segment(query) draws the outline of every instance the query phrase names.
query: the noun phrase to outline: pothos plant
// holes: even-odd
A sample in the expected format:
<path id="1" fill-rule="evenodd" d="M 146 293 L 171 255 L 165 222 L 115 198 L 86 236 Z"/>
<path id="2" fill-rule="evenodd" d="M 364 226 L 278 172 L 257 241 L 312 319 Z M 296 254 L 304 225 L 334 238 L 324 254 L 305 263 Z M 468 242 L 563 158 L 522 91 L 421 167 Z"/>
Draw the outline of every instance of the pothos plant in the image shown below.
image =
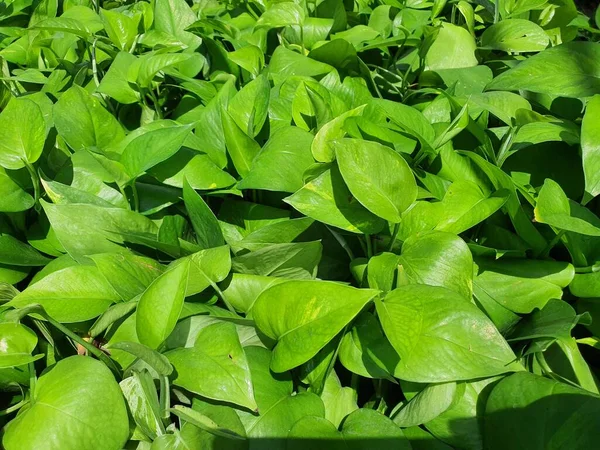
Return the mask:
<path id="1" fill-rule="evenodd" d="M 598 394 L 600 315 L 600 74 L 599 13 L 594 20 L 578 12 L 572 0 L 453 0 L 195 1 L 6 0 L 0 6 L 0 422 L 5 450 L 380 449 L 592 449 L 600 438 L 600 398 Z"/>

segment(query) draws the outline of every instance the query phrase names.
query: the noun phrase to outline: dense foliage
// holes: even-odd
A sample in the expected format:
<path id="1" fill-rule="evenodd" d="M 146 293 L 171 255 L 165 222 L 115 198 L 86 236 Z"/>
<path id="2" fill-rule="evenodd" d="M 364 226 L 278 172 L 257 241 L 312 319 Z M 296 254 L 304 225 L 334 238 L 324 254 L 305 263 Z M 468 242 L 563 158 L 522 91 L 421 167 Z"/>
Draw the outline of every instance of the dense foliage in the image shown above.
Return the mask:
<path id="1" fill-rule="evenodd" d="M 596 375 L 600 369 L 600 184 L 600 19 L 579 14 L 572 0 L 421 0 L 213 1 L 4 0 L 0 5 L 0 421 L 5 450 L 395 449 L 588 450 L 600 443 L 600 399 Z"/>

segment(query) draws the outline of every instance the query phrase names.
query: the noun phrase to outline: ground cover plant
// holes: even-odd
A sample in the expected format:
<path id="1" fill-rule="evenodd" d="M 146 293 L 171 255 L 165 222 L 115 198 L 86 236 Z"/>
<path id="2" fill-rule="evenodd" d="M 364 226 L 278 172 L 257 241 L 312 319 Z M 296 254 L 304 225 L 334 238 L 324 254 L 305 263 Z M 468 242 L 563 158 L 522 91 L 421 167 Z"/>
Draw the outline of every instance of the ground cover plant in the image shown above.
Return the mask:
<path id="1" fill-rule="evenodd" d="M 600 366 L 600 69 L 599 13 L 579 12 L 572 0 L 436 0 L 198 1 L 3 0 L 0 5 L 0 444 L 6 450 L 392 449 L 421 450 L 593 449 L 600 440 L 600 400 L 597 377 Z"/>

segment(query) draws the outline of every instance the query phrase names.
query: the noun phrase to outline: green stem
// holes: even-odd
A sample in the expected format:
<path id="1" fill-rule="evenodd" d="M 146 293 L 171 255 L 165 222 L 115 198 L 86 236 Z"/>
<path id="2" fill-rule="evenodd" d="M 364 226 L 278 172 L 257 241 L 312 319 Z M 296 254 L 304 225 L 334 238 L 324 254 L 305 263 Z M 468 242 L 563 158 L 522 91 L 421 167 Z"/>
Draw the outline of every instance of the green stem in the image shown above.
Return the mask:
<path id="1" fill-rule="evenodd" d="M 509 131 L 503 141 L 497 155 L 496 159 L 498 167 L 502 167 L 503 164 L 508 157 L 510 149 L 512 146 L 513 140 L 517 130 L 516 128 L 511 127 Z"/>
<path id="2" fill-rule="evenodd" d="M 58 322 L 46 313 L 45 309 L 39 304 L 30 305 L 17 311 L 17 317 L 23 317 L 30 314 L 37 314 L 43 317 L 54 327 L 65 335 L 85 348 L 87 351 L 95 356 L 105 364 L 120 379 L 121 375 L 119 370 L 115 363 L 102 351 L 86 341 L 59 322 Z"/>
<path id="3" fill-rule="evenodd" d="M 29 374 L 30 394 L 31 397 L 35 391 L 36 384 L 37 380 L 36 372 L 34 362 L 30 362 L 28 365 Z"/>
<path id="4" fill-rule="evenodd" d="M 345 238 L 340 234 L 339 233 L 328 226 L 326 226 L 326 227 L 334 237 L 340 245 L 346 252 L 351 260 L 354 260 L 354 255 Z"/>
<path id="5" fill-rule="evenodd" d="M 118 184 L 118 187 L 120 192 L 124 198 L 127 204 L 129 210 L 131 210 L 131 206 L 128 200 L 128 197 L 126 193 L 125 189 L 122 185 Z"/>
<path id="6" fill-rule="evenodd" d="M 161 111 L 158 99 L 154 93 L 153 89 L 149 89 L 149 94 L 152 100 L 154 105 L 154 109 L 159 119 L 162 119 L 163 117 L 162 111 Z"/>
<path id="7" fill-rule="evenodd" d="M 23 162 L 29 173 L 33 185 L 34 191 L 34 197 L 35 207 L 36 211 L 39 211 L 40 187 L 40 179 L 38 174 L 34 167 L 27 161 L 23 160 Z"/>
<path id="8" fill-rule="evenodd" d="M 139 36 L 141 35 L 137 34 L 135 38 L 133 43 L 129 51 L 130 54 L 133 54 L 137 46 L 139 40 Z"/>
<path id="9" fill-rule="evenodd" d="M 398 232 L 399 234 L 400 223 L 396 223 L 394 226 L 394 227 L 390 242 L 388 249 L 388 252 L 392 252 L 393 248 L 394 245 L 397 238 Z"/>
<path id="10" fill-rule="evenodd" d="M 228 310 L 238 316 L 237 312 L 226 298 L 225 294 L 222 291 L 216 283 L 208 277 L 206 277 L 213 288 L 217 293 L 218 295 L 225 304 Z"/>
<path id="11" fill-rule="evenodd" d="M 565 233 L 565 230 L 560 230 L 555 236 L 539 254 L 537 257 L 538 258 L 542 259 L 548 257 L 549 253 L 555 245 L 559 244 L 558 243 Z"/>
<path id="12" fill-rule="evenodd" d="M 91 46 L 90 52 L 90 56 L 92 68 L 92 73 L 95 84 L 97 88 L 100 84 L 100 81 L 98 75 L 97 63 L 96 58 L 96 45 L 97 39 L 94 39 Z"/>
<path id="13" fill-rule="evenodd" d="M 372 246 L 371 237 L 369 234 L 365 234 L 365 237 L 367 249 L 367 257 L 370 259 L 373 255 L 373 250 Z"/>
<path id="14" fill-rule="evenodd" d="M 358 393 L 359 381 L 359 377 L 357 374 L 353 373 L 352 372 L 350 386 L 356 393 Z"/>
<path id="15" fill-rule="evenodd" d="M 159 377 L 160 389 L 160 402 L 161 416 L 164 421 L 169 419 L 170 415 L 169 409 L 171 401 L 170 398 L 169 381 L 167 376 L 163 375 Z M 165 424 L 168 425 L 168 422 Z"/>
<path id="16" fill-rule="evenodd" d="M 498 23 L 499 19 L 499 0 L 495 0 L 494 5 L 494 24 Z"/>
<path id="17" fill-rule="evenodd" d="M 592 273 L 599 272 L 600 270 L 600 265 L 596 264 L 593 265 L 585 267 L 576 267 L 575 269 L 575 273 L 579 273 L 583 274 L 588 273 Z"/>
<path id="18" fill-rule="evenodd" d="M 139 212 L 139 204 L 140 206 L 138 193 L 136 185 L 136 180 L 134 180 L 131 184 L 132 193 L 133 197 L 134 209 L 135 212 Z"/>
<path id="19" fill-rule="evenodd" d="M 18 410 L 29 402 L 28 400 L 21 400 L 21 401 L 3 410 L 0 410 L 0 417 L 10 414 Z"/>
<path id="20" fill-rule="evenodd" d="M 304 32 L 303 27 L 304 26 L 300 25 L 300 35 L 302 52 L 303 56 L 306 54 L 306 51 L 304 43 Z"/>

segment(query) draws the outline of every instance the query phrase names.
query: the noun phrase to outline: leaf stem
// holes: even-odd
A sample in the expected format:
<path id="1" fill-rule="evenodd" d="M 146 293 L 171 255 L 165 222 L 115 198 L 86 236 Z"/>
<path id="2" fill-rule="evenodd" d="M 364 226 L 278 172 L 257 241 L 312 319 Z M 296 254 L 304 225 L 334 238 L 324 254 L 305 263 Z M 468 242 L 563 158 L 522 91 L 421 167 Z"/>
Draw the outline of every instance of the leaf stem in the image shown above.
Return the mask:
<path id="1" fill-rule="evenodd" d="M 236 311 L 226 298 L 226 297 L 222 291 L 219 287 L 214 281 L 207 277 L 208 280 L 211 285 L 221 299 L 225 304 L 229 311 L 233 313 L 237 316 L 239 315 Z"/>
<path id="2" fill-rule="evenodd" d="M 117 183 L 120 192 L 124 198 L 127 204 L 128 209 L 131 210 L 131 205 L 128 199 L 128 197 L 126 193 L 125 188 L 121 185 Z"/>
<path id="3" fill-rule="evenodd" d="M 498 23 L 499 19 L 499 4 L 500 0 L 495 0 L 494 3 L 494 24 Z"/>
<path id="4" fill-rule="evenodd" d="M 500 169 L 507 158 L 508 158 L 510 149 L 512 146 L 513 140 L 516 133 L 517 129 L 513 127 L 511 127 L 508 132 L 503 141 L 496 157 L 496 164 Z"/>
<path id="5" fill-rule="evenodd" d="M 357 393 L 358 393 L 359 383 L 359 377 L 356 373 L 352 373 L 351 378 L 350 387 Z"/>
<path id="6" fill-rule="evenodd" d="M 349 246 L 345 238 L 339 233 L 328 226 L 326 226 L 326 227 L 334 237 L 340 245 L 346 252 L 351 260 L 354 260 L 354 255 L 352 250 Z"/>
<path id="7" fill-rule="evenodd" d="M 120 379 L 121 377 L 120 371 L 112 359 L 106 355 L 103 351 L 86 341 L 59 322 L 54 319 L 46 313 L 45 309 L 40 304 L 33 304 L 35 305 L 30 305 L 17 311 L 18 316 L 23 317 L 30 314 L 37 314 L 43 317 L 58 330 L 71 339 L 82 346 L 90 353 L 97 357 L 100 360 Z"/>
<path id="8" fill-rule="evenodd" d="M 537 257 L 538 258 L 542 259 L 547 257 L 554 246 L 556 246 L 565 233 L 565 230 L 560 230 L 555 236 L 539 254 Z"/>
<path id="9" fill-rule="evenodd" d="M 37 379 L 34 362 L 29 362 L 28 366 L 29 374 L 30 395 L 30 397 L 32 396 L 35 391 L 36 383 L 37 383 Z"/>
<path id="10" fill-rule="evenodd" d="M 575 273 L 585 274 L 586 273 L 592 273 L 599 272 L 600 270 L 600 265 L 596 264 L 585 267 L 576 267 L 575 269 Z"/>
<path id="11" fill-rule="evenodd" d="M 163 375 L 159 376 L 160 390 L 160 403 L 161 417 L 164 421 L 169 419 L 170 415 L 169 411 L 171 400 L 170 401 L 169 381 L 167 376 Z M 168 423 L 165 424 L 168 425 Z"/>
<path id="12" fill-rule="evenodd" d="M 154 109 L 159 119 L 162 119 L 163 117 L 162 111 L 161 111 L 158 99 L 152 89 L 149 89 L 148 92 L 152 100 L 154 105 Z"/>
<path id="13" fill-rule="evenodd" d="M 29 400 L 22 400 L 17 403 L 3 410 L 0 410 L 0 417 L 10 414 L 13 412 L 18 410 L 29 402 Z"/>
<path id="14" fill-rule="evenodd" d="M 35 209 L 39 212 L 40 207 L 39 203 L 40 195 L 40 179 L 38 174 L 34 167 L 28 162 L 24 160 L 22 160 L 30 175 L 34 190 L 34 195 Z"/>
<path id="15" fill-rule="evenodd" d="M 400 223 L 396 223 L 395 225 L 394 223 L 394 227 L 390 242 L 388 249 L 388 252 L 392 252 L 393 248 L 394 245 L 397 238 L 398 232 L 399 234 Z"/>
<path id="16" fill-rule="evenodd" d="M 367 249 L 367 257 L 370 259 L 373 255 L 373 251 L 371 237 L 369 234 L 365 234 L 365 237 Z"/>
<path id="17" fill-rule="evenodd" d="M 133 197 L 134 209 L 135 212 L 139 212 L 139 206 L 140 206 L 138 193 L 136 185 L 136 181 L 135 178 L 131 184 L 132 193 Z"/>
<path id="18" fill-rule="evenodd" d="M 304 42 L 304 34 L 303 25 L 300 25 L 300 37 L 301 41 L 302 55 L 305 56 L 306 52 L 306 50 Z"/>
<path id="19" fill-rule="evenodd" d="M 90 52 L 90 56 L 92 68 L 92 73 L 95 84 L 97 88 L 100 84 L 100 81 L 98 75 L 97 63 L 96 58 L 96 45 L 97 39 L 94 39 L 91 46 Z"/>

